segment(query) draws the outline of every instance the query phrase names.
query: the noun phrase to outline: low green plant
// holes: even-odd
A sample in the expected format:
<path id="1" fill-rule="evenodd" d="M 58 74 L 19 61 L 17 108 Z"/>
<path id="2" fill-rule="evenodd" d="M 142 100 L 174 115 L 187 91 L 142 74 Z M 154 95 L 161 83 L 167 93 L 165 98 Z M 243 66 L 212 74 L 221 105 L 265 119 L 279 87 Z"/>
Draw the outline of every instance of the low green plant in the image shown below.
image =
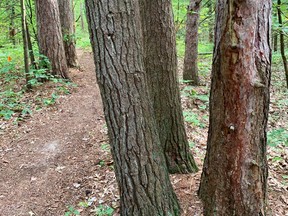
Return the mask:
<path id="1" fill-rule="evenodd" d="M 80 215 L 80 212 L 72 206 L 68 206 L 67 209 L 68 207 L 68 211 L 65 212 L 64 216 L 71 216 Z"/>
<path id="2" fill-rule="evenodd" d="M 283 145 L 288 146 L 288 131 L 283 128 L 277 128 L 279 129 L 274 129 L 268 132 L 267 136 L 268 140 L 268 145 L 275 147 L 281 144 L 285 144 Z"/>
<path id="3" fill-rule="evenodd" d="M 191 123 L 195 126 L 197 126 L 203 128 L 205 127 L 205 124 L 200 121 L 200 117 L 196 114 L 192 112 L 190 112 L 184 111 L 183 113 L 185 121 L 189 123 Z"/>
<path id="4" fill-rule="evenodd" d="M 96 212 L 96 216 L 112 216 L 114 211 L 114 209 L 113 208 L 109 206 L 99 205 L 100 206 L 96 207 L 95 212 Z"/>

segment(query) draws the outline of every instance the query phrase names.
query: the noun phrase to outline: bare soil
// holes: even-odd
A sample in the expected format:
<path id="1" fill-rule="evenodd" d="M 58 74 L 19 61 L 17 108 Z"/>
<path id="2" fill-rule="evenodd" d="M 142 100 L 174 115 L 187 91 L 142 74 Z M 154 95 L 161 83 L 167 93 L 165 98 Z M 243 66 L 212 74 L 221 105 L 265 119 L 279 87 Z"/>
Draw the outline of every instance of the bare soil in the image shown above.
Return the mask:
<path id="1" fill-rule="evenodd" d="M 1 123 L 0 156 L 0 216 L 59 216 L 69 212 L 68 208 L 78 210 L 81 215 L 101 215 L 99 211 L 107 206 L 114 208 L 114 215 L 118 215 L 119 207 L 119 195 L 113 169 L 113 163 L 110 153 L 105 122 L 103 114 L 101 98 L 95 79 L 93 57 L 91 53 L 78 50 L 81 70 L 71 69 L 71 79 L 79 86 L 69 95 L 62 96 L 53 107 L 43 109 L 35 113 L 28 119 L 20 125 Z M 287 148 L 283 147 L 280 152 L 270 151 L 272 155 L 284 154 L 285 161 L 280 164 L 270 159 L 269 196 L 269 215 L 288 215 L 288 189 L 279 177 L 283 174 L 288 175 L 287 169 Z M 195 174 L 171 176 L 171 180 L 181 204 L 184 216 L 202 215 L 201 204 L 197 194 L 201 172 Z M 186 123 L 187 133 L 190 141 L 195 143 L 192 150 L 197 162 L 201 166 L 205 152 L 205 147 L 207 135 L 207 125 L 201 128 Z M 199 116 L 207 115 L 207 110 L 198 110 L 200 102 L 196 100 L 192 101 L 183 96 L 183 107 L 199 114 Z M 205 93 L 207 88 L 198 87 L 195 91 Z"/>

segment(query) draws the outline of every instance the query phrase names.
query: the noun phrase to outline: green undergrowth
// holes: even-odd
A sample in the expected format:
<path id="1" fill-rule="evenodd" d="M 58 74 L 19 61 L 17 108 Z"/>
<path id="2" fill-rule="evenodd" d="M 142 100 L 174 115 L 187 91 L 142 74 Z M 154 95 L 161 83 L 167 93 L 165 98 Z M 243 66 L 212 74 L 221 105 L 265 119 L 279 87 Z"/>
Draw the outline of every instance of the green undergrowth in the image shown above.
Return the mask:
<path id="1" fill-rule="evenodd" d="M 8 55 L 3 59 L 3 52 L 0 64 L 0 83 L 1 87 L 0 92 L 0 121 L 7 121 L 12 120 L 16 122 L 20 121 L 31 115 L 34 111 L 42 109 L 44 107 L 50 106 L 56 103 L 57 99 L 64 94 L 70 94 L 71 89 L 76 85 L 48 74 L 44 68 L 40 69 L 31 69 L 29 73 L 30 78 L 29 83 L 32 89 L 28 91 L 25 78 L 23 63 L 18 61 L 19 59 L 23 59 L 19 53 L 20 58 L 16 57 L 18 53 L 18 49 L 15 49 L 11 54 L 10 60 Z M 49 64 L 49 62 L 46 58 L 42 56 L 42 62 L 38 62 L 38 66 L 44 61 Z"/>

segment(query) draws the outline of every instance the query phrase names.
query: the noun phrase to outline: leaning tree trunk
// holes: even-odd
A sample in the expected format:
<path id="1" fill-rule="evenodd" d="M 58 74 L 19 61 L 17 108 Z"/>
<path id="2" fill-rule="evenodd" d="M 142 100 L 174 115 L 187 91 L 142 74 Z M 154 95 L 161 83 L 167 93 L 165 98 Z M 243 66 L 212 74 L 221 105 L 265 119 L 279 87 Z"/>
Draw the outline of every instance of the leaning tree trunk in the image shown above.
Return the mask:
<path id="1" fill-rule="evenodd" d="M 181 107 L 179 87 L 177 75 L 177 65 L 176 48 L 175 33 L 172 10 L 171 0 L 139 0 L 140 4 L 144 44 L 144 63 L 147 74 L 150 93 L 154 109 L 154 114 L 157 124 L 161 143 L 163 147 L 167 165 L 170 173 L 185 173 L 197 171 L 197 167 L 190 152 L 185 130 L 183 116 Z"/>
<path id="2" fill-rule="evenodd" d="M 217 7 L 217 14 L 215 38 L 215 44 L 212 74 L 212 82 L 210 100 L 210 122 L 207 147 L 199 193 L 204 205 L 204 215 L 235 215 L 240 216 L 265 215 L 267 175 L 266 146 L 267 142 L 266 135 L 269 101 L 269 92 L 271 69 L 271 47 L 270 43 L 271 35 L 271 0 L 263 0 L 260 5 L 258 0 L 234 1 L 219 0 Z"/>
<path id="3" fill-rule="evenodd" d="M 23 52 L 24 60 L 25 72 L 26 86 L 29 91 L 31 89 L 31 85 L 29 82 L 29 69 L 30 71 L 29 64 L 29 58 L 28 41 L 27 33 L 26 18 L 26 12 L 24 0 L 22 0 L 20 1 L 21 11 L 21 18 L 22 30 L 23 48 L 24 54 Z"/>
<path id="4" fill-rule="evenodd" d="M 51 74 L 59 76 L 63 78 L 68 78 L 68 69 L 65 54 L 61 29 L 58 4 L 57 0 L 36 0 L 35 3 L 36 3 L 37 19 L 38 36 L 40 53 L 46 56 L 50 61 L 52 69 Z"/>
<path id="5" fill-rule="evenodd" d="M 288 68 L 287 59 L 285 53 L 285 47 L 284 36 L 284 32 L 282 28 L 283 28 L 282 13 L 280 6 L 281 6 L 281 0 L 277 0 L 277 10 L 279 26 L 281 28 L 280 31 L 280 50 L 283 62 L 284 69 L 286 78 L 286 85 L 288 89 Z"/>
<path id="6" fill-rule="evenodd" d="M 76 50 L 76 41 L 74 23 L 73 2 L 72 0 L 58 0 L 60 15 L 61 26 L 64 44 L 65 53 L 68 67 L 76 67 L 78 66 Z"/>
<path id="7" fill-rule="evenodd" d="M 120 194 L 120 212 L 122 216 L 159 215 L 179 215 L 179 205 L 171 184 L 160 145 L 159 137 L 157 133 L 155 120 L 153 116 L 152 106 L 149 99 L 146 75 L 143 64 L 141 36 L 139 10 L 137 1 L 131 0 L 86 0 L 86 10 L 91 42 L 94 54 L 94 58 L 96 67 L 96 74 L 103 102 L 105 114 L 117 181 L 119 186 Z"/>
<path id="8" fill-rule="evenodd" d="M 195 86 L 199 85 L 198 66 L 197 62 L 198 60 L 198 35 L 199 19 L 200 5 L 202 0 L 190 0 L 190 3 L 187 10 L 186 34 L 185 47 L 184 67 L 183 74 L 183 80 L 190 81 L 192 85 L 196 85 Z"/>

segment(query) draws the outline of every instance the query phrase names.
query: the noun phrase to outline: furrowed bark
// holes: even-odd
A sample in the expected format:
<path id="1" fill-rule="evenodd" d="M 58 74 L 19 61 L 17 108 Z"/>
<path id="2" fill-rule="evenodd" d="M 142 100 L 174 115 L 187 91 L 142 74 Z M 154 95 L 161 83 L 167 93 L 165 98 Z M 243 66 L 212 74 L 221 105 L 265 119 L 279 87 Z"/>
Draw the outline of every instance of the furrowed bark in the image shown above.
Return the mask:
<path id="1" fill-rule="evenodd" d="M 219 0 L 217 7 L 216 31 L 212 75 L 212 85 L 210 95 L 210 122 L 206 156 L 204 164 L 199 193 L 204 205 L 204 215 L 231 215 L 251 216 L 265 215 L 267 175 L 266 146 L 267 142 L 266 135 L 269 101 L 269 92 L 271 69 L 271 47 L 270 43 L 271 15 L 271 1 L 265 0 L 260 3 L 256 0 L 239 0 L 229 1 Z"/>
<path id="2" fill-rule="evenodd" d="M 86 10 L 91 42 L 94 54 L 94 58 L 96 67 L 96 74 L 103 102 L 105 116 L 107 124 L 116 177 L 118 183 L 120 195 L 120 214 L 125 216 L 156 215 L 179 215 L 179 205 L 175 194 L 172 188 L 161 148 L 151 104 L 149 101 L 149 95 L 143 63 L 142 44 L 140 39 L 141 29 L 139 10 L 137 1 L 131 0 L 86 0 Z"/>

